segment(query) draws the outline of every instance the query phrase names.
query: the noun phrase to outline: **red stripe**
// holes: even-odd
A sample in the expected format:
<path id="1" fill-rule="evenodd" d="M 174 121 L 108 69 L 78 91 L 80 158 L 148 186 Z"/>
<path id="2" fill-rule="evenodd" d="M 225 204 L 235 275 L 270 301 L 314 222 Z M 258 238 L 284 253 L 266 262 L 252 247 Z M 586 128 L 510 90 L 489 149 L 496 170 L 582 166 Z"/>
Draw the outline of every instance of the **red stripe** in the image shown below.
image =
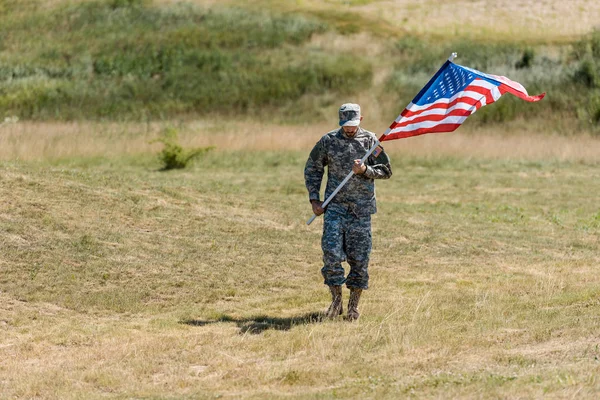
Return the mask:
<path id="1" fill-rule="evenodd" d="M 409 131 L 404 131 L 392 133 L 384 136 L 379 141 L 390 140 L 409 137 L 416 136 L 428 133 L 434 133 L 451 132 L 457 129 L 462 123 L 458 124 L 454 123 L 447 123 L 445 124 L 440 124 L 427 128 L 420 128 Z M 467 110 L 456 110 L 448 114 L 442 115 L 436 115 L 420 117 L 410 121 L 400 123 L 395 127 L 400 127 L 432 120 L 432 122 L 440 121 L 450 116 L 463 116 L 467 117 L 473 114 L 476 110 L 480 109 L 483 105 L 481 101 L 477 101 L 475 105 L 475 110 L 471 111 Z"/>
<path id="2" fill-rule="evenodd" d="M 510 93 L 524 100 L 531 102 L 535 102 L 539 101 L 544 98 L 546 93 L 545 92 L 539 95 L 535 96 L 531 96 L 517 90 L 508 85 L 501 83 L 499 87 L 499 88 L 503 94 L 506 93 Z"/>
<path id="3" fill-rule="evenodd" d="M 468 86 L 466 90 L 479 93 L 482 95 L 487 95 L 492 91 L 490 90 L 492 89 L 479 86 Z"/>
<path id="4" fill-rule="evenodd" d="M 400 115 L 406 118 L 413 116 L 418 115 L 426 111 L 437 109 L 447 109 L 451 108 L 460 103 L 463 103 L 471 106 L 475 105 L 478 101 L 469 97 L 461 97 L 456 99 L 450 103 L 444 104 L 436 104 L 432 106 L 422 110 L 416 111 L 410 111 L 406 108 Z M 394 127 L 394 124 L 399 124 L 395 120 L 390 128 Z"/>
<path id="5" fill-rule="evenodd" d="M 486 105 L 491 104 L 496 101 L 493 96 L 492 91 L 489 91 L 486 95 Z"/>
<path id="6" fill-rule="evenodd" d="M 398 128 L 427 121 L 436 122 L 442 121 L 448 117 L 467 117 L 471 115 L 482 107 L 484 107 L 480 99 L 474 104 L 475 110 L 455 110 L 443 115 L 427 115 L 410 120 L 396 123 L 393 128 L 390 129 Z M 452 127 L 455 125 L 457 127 L 462 124 L 439 124 L 429 128 L 419 128 L 414 130 L 408 131 L 397 132 L 390 134 L 384 137 L 390 136 L 393 138 L 400 138 L 420 135 L 431 132 L 452 132 L 450 131 L 442 131 L 438 130 L 438 127 Z M 422 132 L 415 135 L 411 132 Z M 493 97 L 489 100 L 493 103 Z M 383 139 L 387 141 L 392 139 Z M 456 128 L 451 129 L 455 130 Z M 447 128 L 440 128 L 445 129 Z"/>
<path id="7" fill-rule="evenodd" d="M 450 108 L 460 102 L 466 103 L 470 105 L 474 105 L 478 100 L 473 99 L 469 97 L 463 95 L 449 103 L 442 103 L 434 104 L 427 108 L 415 111 L 410 111 L 409 109 L 405 109 L 400 115 L 403 117 L 410 117 L 424 112 L 433 109 L 445 109 Z M 488 95 L 492 90 L 483 87 L 477 86 L 468 86 L 462 91 L 467 91 L 479 93 L 483 95 Z"/>
<path id="8" fill-rule="evenodd" d="M 442 115 L 437 114 L 433 115 L 429 115 L 418 117 L 408 121 L 403 120 L 392 125 L 394 126 L 389 129 L 394 129 L 400 127 L 407 126 L 413 124 L 420 123 L 426 121 L 440 121 L 450 116 L 468 116 L 472 114 L 471 110 L 458 109 Z M 477 101 L 479 106 L 473 105 L 477 107 L 477 108 L 481 107 L 481 102 Z"/>
<path id="9" fill-rule="evenodd" d="M 440 124 L 430 128 L 420 128 L 415 130 L 409 131 L 397 132 L 392 134 L 384 135 L 379 139 L 380 142 L 384 141 L 404 138 L 416 136 L 425 134 L 430 133 L 434 133 L 451 132 L 457 129 L 461 124 Z"/>

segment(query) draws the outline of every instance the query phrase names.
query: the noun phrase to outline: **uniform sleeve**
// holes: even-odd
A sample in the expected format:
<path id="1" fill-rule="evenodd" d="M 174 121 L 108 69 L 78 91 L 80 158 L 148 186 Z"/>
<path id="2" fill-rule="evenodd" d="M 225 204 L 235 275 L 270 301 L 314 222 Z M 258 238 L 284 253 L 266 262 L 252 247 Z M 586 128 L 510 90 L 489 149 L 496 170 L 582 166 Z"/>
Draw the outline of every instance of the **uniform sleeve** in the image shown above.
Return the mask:
<path id="1" fill-rule="evenodd" d="M 372 155 L 368 158 L 367 163 L 367 169 L 363 175 L 367 178 L 374 179 L 389 179 L 392 175 L 392 171 L 389 157 L 383 148 L 384 147 L 378 146 L 381 147 L 381 151 L 376 157 Z"/>
<path id="2" fill-rule="evenodd" d="M 312 150 L 306 163 L 304 171 L 305 184 L 309 194 L 309 200 L 319 200 L 320 196 L 320 190 L 325 167 L 327 164 L 327 158 L 324 140 L 322 138 Z"/>

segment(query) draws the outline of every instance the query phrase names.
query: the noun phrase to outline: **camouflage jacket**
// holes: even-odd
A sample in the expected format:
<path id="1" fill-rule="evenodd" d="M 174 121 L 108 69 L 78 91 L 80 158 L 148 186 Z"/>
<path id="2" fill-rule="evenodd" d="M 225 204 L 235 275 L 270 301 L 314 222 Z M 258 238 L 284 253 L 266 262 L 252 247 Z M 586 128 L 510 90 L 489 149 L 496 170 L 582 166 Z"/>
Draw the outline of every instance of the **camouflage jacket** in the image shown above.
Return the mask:
<path id="1" fill-rule="evenodd" d="M 319 140 L 311 152 L 304 169 L 305 182 L 309 195 L 309 200 L 319 200 L 322 180 L 326 166 L 328 167 L 327 182 L 325 194 L 325 199 L 330 195 L 351 171 L 354 159 L 361 159 L 376 142 L 376 137 L 373 133 L 359 127 L 355 137 L 347 137 L 342 128 L 327 133 Z M 370 215 L 376 212 L 376 204 L 374 179 L 386 179 L 391 177 L 392 173 L 389 158 L 384 150 L 376 157 L 372 154 L 365 163 L 367 169 L 365 173 L 360 175 L 354 175 L 336 195 L 328 205 L 326 209 L 337 209 L 342 212 L 350 212 L 358 216 Z"/>

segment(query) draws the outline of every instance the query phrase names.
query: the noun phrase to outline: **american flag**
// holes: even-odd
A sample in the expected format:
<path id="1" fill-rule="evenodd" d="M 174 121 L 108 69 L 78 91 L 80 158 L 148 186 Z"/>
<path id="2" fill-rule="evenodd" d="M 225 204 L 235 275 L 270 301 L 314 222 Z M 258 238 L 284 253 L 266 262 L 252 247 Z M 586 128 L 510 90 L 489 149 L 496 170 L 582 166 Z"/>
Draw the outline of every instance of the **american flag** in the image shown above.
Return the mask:
<path id="1" fill-rule="evenodd" d="M 453 63 L 451 57 L 423 88 L 378 141 L 392 140 L 436 132 L 450 132 L 455 130 L 472 114 L 480 108 L 497 100 L 505 93 L 510 93 L 529 102 L 535 102 L 540 100 L 544 97 L 545 93 L 535 96 L 530 96 L 522 85 L 505 77 L 488 74 Z"/>

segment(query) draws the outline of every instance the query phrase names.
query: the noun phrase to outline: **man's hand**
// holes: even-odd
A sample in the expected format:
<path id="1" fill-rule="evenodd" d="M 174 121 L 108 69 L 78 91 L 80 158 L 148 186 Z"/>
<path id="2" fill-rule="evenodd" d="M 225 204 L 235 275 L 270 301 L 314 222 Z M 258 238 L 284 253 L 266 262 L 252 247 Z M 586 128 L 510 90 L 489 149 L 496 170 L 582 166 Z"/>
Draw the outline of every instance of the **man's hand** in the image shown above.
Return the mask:
<path id="1" fill-rule="evenodd" d="M 325 211 L 322 207 L 323 201 L 313 200 L 311 202 L 313 213 L 317 216 L 319 216 L 325 212 Z"/>
<path id="2" fill-rule="evenodd" d="M 360 175 L 365 173 L 367 168 L 365 164 L 362 163 L 360 159 L 355 159 L 352 168 L 352 170 L 355 174 Z"/>

